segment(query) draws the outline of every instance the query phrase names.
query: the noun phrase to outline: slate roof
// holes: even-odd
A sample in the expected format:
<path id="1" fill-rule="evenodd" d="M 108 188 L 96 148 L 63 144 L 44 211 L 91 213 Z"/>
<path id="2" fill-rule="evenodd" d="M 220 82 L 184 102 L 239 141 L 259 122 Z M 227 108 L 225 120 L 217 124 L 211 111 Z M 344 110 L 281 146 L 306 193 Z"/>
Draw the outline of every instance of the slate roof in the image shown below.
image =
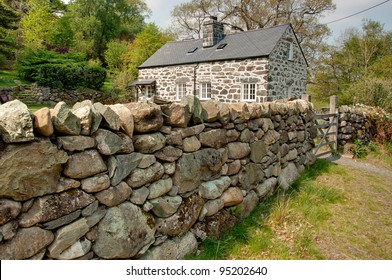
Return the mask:
<path id="1" fill-rule="evenodd" d="M 290 26 L 289 24 L 285 24 L 268 28 L 249 31 L 240 32 L 226 35 L 221 41 L 214 46 L 209 48 L 202 48 L 203 39 L 200 39 L 184 41 L 168 42 L 142 64 L 138 69 L 146 68 L 177 65 L 226 60 L 253 58 L 254 57 L 267 57 L 271 53 L 281 37 Z M 223 49 L 217 50 L 218 46 L 222 44 L 227 44 Z M 196 51 L 192 53 L 187 52 L 197 47 Z"/>

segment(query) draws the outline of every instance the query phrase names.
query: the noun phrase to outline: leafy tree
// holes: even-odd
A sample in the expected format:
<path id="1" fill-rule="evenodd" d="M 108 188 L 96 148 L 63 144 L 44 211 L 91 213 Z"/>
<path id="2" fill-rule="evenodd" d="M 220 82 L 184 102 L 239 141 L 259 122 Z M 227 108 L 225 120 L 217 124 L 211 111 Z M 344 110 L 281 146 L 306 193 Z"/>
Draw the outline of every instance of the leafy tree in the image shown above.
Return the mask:
<path id="1" fill-rule="evenodd" d="M 282 24 L 291 23 L 303 48 L 307 58 L 310 60 L 318 54 L 322 40 L 329 32 L 328 28 L 324 25 L 319 23 L 319 19 L 322 13 L 329 11 L 333 11 L 335 7 L 331 0 L 230 0 L 193 0 L 189 3 L 177 5 L 172 12 L 173 23 L 176 25 L 181 35 L 190 36 L 200 38 L 202 25 L 205 19 L 209 16 L 215 16 L 227 26 L 234 27 L 244 30 L 250 30 Z"/>
<path id="2" fill-rule="evenodd" d="M 85 52 L 89 58 L 98 58 L 104 63 L 104 54 L 108 42 L 116 38 L 121 37 L 128 36 L 132 37 L 142 29 L 144 22 L 144 18 L 148 12 L 148 8 L 143 0 L 75 0 L 70 2 L 69 9 L 69 15 L 71 19 L 71 25 L 74 32 L 75 46 L 76 50 Z"/>
<path id="3" fill-rule="evenodd" d="M 162 33 L 156 25 L 152 23 L 146 25 L 142 32 L 138 33 L 135 39 L 128 47 L 128 51 L 124 56 L 124 60 L 128 67 L 128 72 L 135 78 L 137 78 L 138 72 L 137 67 L 140 65 L 148 58 L 152 55 L 161 47 L 168 41 L 173 39 L 169 35 Z"/>
<path id="4" fill-rule="evenodd" d="M 127 41 L 111 40 L 107 45 L 107 49 L 105 52 L 105 59 L 107 63 L 109 71 L 112 73 L 117 73 L 122 70 L 123 70 L 125 66 L 123 58 L 124 55 L 127 51 L 127 45 L 128 45 Z"/>
<path id="5" fill-rule="evenodd" d="M 11 36 L 9 36 L 9 31 L 12 30 L 16 29 L 15 24 L 18 20 L 18 18 L 17 14 L 12 11 L 5 6 L 1 1 L 0 3 L 0 64 L 3 59 L 4 59 L 8 57 L 12 54 L 12 50 L 14 46 L 14 44 Z"/>

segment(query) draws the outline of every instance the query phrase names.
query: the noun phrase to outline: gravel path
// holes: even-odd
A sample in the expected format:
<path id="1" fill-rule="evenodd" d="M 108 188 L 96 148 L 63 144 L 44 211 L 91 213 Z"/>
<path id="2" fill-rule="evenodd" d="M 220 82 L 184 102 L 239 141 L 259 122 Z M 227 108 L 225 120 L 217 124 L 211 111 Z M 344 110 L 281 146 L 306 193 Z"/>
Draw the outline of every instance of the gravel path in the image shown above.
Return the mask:
<path id="1" fill-rule="evenodd" d="M 392 170 L 366 163 L 356 161 L 356 160 L 344 155 L 340 155 L 338 156 L 333 156 L 327 157 L 324 159 L 343 165 L 348 166 L 366 171 L 366 172 L 382 177 L 380 178 L 385 178 L 390 180 L 392 186 Z"/>

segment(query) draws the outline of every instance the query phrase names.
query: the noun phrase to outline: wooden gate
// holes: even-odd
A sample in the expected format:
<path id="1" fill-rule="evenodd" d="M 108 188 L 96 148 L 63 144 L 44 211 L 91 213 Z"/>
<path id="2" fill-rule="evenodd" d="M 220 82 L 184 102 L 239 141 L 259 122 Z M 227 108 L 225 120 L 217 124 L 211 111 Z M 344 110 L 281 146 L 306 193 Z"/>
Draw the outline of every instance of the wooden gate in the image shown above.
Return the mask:
<path id="1" fill-rule="evenodd" d="M 330 96 L 330 114 L 316 114 L 314 120 L 318 130 L 318 134 L 315 140 L 317 146 L 312 150 L 316 157 L 320 157 L 337 152 L 338 146 L 338 117 L 339 115 L 337 107 L 336 109 L 337 100 L 337 96 Z"/>

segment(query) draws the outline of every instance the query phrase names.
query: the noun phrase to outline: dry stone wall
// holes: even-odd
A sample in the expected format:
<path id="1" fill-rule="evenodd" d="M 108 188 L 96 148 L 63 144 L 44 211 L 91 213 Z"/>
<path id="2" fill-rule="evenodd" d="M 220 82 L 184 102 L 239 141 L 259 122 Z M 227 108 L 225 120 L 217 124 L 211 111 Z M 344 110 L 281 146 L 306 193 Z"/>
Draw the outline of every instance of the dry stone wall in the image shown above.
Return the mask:
<path id="1" fill-rule="evenodd" d="M 32 114 L 22 102 L 15 100 L 0 106 L 0 259 L 179 259 L 197 248 L 198 242 L 208 236 L 217 238 L 240 218 L 246 215 L 266 196 L 270 195 L 278 188 L 287 188 L 304 168 L 315 161 L 312 151 L 315 129 L 311 104 L 301 100 L 282 103 L 247 104 L 243 103 L 227 104 L 211 101 L 203 102 L 190 96 L 177 103 L 162 106 L 146 103 L 119 104 L 108 106 L 88 101 L 77 103 L 70 109 L 62 101 L 52 109 L 43 108 Z"/>

